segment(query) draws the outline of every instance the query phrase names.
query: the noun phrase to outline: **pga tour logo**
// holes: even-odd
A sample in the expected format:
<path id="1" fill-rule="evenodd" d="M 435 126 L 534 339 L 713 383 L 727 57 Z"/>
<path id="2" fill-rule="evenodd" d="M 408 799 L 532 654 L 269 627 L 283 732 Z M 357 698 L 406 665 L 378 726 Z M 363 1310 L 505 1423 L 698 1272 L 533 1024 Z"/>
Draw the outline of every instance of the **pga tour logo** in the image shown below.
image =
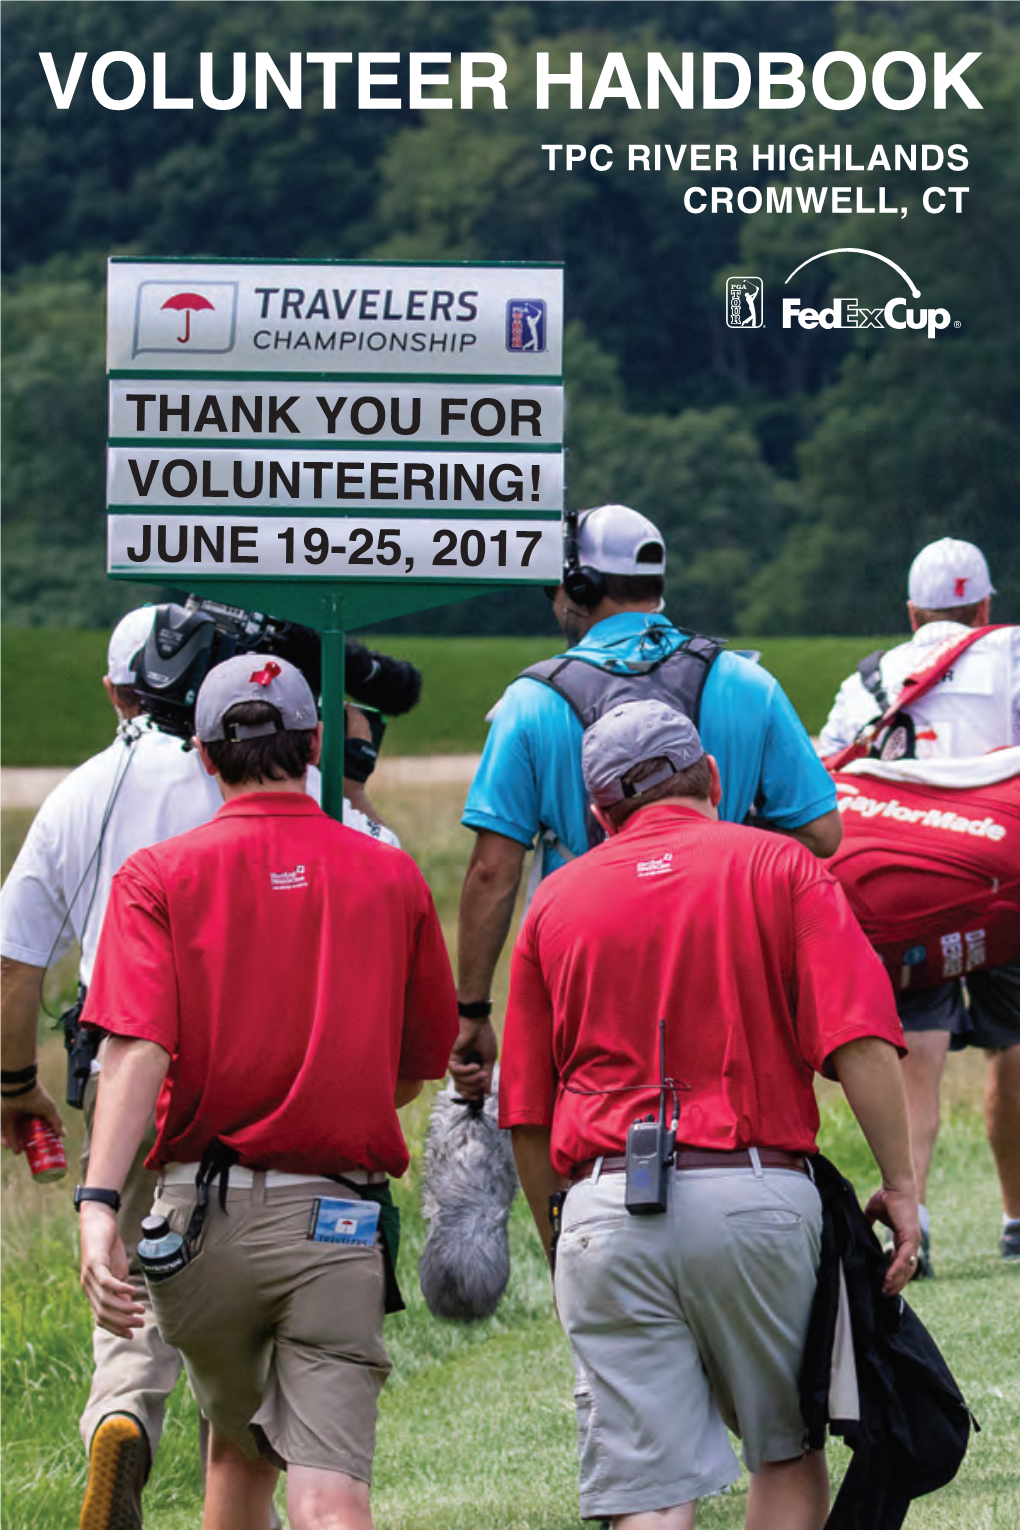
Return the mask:
<path id="1" fill-rule="evenodd" d="M 729 328 L 764 328 L 763 297 L 763 283 L 761 278 L 752 276 L 735 276 L 726 279 L 726 323 Z"/>
<path id="2" fill-rule="evenodd" d="M 782 327 L 790 330 L 795 324 L 802 329 L 886 329 L 923 331 L 930 340 L 939 332 L 948 328 L 952 321 L 949 310 L 942 307 L 913 306 L 922 294 L 903 268 L 884 255 L 857 247 L 841 247 L 820 253 L 801 263 L 786 279 L 785 286 L 806 266 L 816 260 L 830 256 L 864 256 L 884 263 L 897 273 L 910 290 L 910 298 L 898 295 L 875 307 L 864 306 L 856 297 L 834 297 L 829 306 L 819 309 L 804 304 L 800 298 L 783 296 Z M 758 277 L 737 276 L 726 279 L 726 325 L 732 328 L 764 328 L 763 283 Z"/>
<path id="3" fill-rule="evenodd" d="M 544 300 L 509 300 L 506 306 L 506 349 L 511 352 L 522 353 L 537 353 L 546 351 L 546 304 Z"/>
<path id="4" fill-rule="evenodd" d="M 179 282 L 146 280 L 140 283 L 137 290 L 132 354 L 149 353 L 170 353 L 219 354 L 231 351 L 235 345 L 238 286 L 236 282 L 206 282 L 191 288 Z"/>

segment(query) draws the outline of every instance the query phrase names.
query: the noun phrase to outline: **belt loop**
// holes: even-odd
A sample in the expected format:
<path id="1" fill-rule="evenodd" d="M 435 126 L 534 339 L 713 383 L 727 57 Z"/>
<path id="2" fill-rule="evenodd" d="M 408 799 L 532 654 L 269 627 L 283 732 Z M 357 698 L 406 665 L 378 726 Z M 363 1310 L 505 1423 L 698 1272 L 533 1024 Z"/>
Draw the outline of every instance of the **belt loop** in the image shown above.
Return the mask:
<path id="1" fill-rule="evenodd" d="M 600 1155 L 596 1158 L 591 1178 L 593 1186 L 598 1185 L 600 1178 L 604 1160 L 604 1156 Z"/>
<path id="2" fill-rule="evenodd" d="M 754 1172 L 756 1178 L 764 1178 L 764 1173 L 758 1148 L 754 1146 L 749 1146 L 748 1151 L 749 1156 Z"/>
<path id="3" fill-rule="evenodd" d="M 807 1174 L 813 1184 L 816 1184 L 816 1178 L 812 1161 L 810 1155 L 805 1154 L 803 1160 Z"/>
<path id="4" fill-rule="evenodd" d="M 265 1204 L 267 1199 L 267 1171 L 257 1170 L 252 1173 L 252 1204 Z"/>

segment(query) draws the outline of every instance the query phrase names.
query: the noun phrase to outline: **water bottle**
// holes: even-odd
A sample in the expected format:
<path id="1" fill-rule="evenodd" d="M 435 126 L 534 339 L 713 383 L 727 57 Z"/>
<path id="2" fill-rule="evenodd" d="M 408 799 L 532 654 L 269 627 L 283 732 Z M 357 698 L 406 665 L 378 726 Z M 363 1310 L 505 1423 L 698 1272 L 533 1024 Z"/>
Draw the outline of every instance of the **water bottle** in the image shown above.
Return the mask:
<path id="1" fill-rule="evenodd" d="M 166 1218 L 161 1215 L 150 1215 L 141 1221 L 142 1238 L 138 1245 L 138 1257 L 144 1275 L 148 1283 L 157 1283 L 179 1273 L 190 1260 L 190 1253 L 181 1234 L 171 1230 Z"/>

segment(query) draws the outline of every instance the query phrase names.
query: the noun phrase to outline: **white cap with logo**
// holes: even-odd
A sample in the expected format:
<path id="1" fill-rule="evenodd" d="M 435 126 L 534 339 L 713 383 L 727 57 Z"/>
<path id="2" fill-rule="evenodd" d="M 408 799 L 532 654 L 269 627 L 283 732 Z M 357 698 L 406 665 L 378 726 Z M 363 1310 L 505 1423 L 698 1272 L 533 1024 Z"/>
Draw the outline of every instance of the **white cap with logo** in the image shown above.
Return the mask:
<path id="1" fill-rule="evenodd" d="M 995 593 L 987 563 L 982 553 L 973 543 L 946 537 L 927 545 L 918 553 L 910 568 L 908 584 L 909 600 L 914 607 L 929 611 L 938 611 L 974 604 Z"/>
<path id="2" fill-rule="evenodd" d="M 132 662 L 144 647 L 152 629 L 156 611 L 152 605 L 128 612 L 120 621 L 111 634 L 108 647 L 107 677 L 112 685 L 133 685 L 137 677 Z"/>
<path id="3" fill-rule="evenodd" d="M 577 560 L 579 564 L 609 574 L 634 575 L 664 573 L 665 549 L 663 538 L 653 523 L 632 508 L 618 504 L 608 504 L 584 512 L 580 518 L 577 539 Z"/>

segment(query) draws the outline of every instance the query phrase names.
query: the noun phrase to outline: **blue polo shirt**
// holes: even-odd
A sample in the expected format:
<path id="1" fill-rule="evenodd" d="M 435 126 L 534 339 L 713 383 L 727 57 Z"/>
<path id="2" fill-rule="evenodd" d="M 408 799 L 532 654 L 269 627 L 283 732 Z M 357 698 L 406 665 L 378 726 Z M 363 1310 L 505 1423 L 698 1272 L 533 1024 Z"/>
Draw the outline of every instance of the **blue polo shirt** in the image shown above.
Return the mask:
<path id="1" fill-rule="evenodd" d="M 703 691 L 699 729 L 706 749 L 718 761 L 723 789 L 720 818 L 742 823 L 753 804 L 760 815 L 782 828 L 794 829 L 830 811 L 837 804 L 834 787 L 793 707 L 776 680 L 752 660 L 723 651 L 713 665 Z M 576 855 L 587 850 L 586 797 L 581 768 L 582 725 L 568 702 L 542 682 L 520 677 L 510 685 L 495 710 L 483 755 L 470 789 L 462 820 L 467 827 L 494 831 L 530 847 L 540 831 L 548 829 Z M 601 667 L 665 656 L 683 643 L 685 637 L 661 615 L 627 611 L 596 624 L 570 654 Z M 542 866 L 545 874 L 562 864 L 562 859 L 547 845 Z M 667 639 L 646 637 L 651 627 L 666 629 Z"/>

